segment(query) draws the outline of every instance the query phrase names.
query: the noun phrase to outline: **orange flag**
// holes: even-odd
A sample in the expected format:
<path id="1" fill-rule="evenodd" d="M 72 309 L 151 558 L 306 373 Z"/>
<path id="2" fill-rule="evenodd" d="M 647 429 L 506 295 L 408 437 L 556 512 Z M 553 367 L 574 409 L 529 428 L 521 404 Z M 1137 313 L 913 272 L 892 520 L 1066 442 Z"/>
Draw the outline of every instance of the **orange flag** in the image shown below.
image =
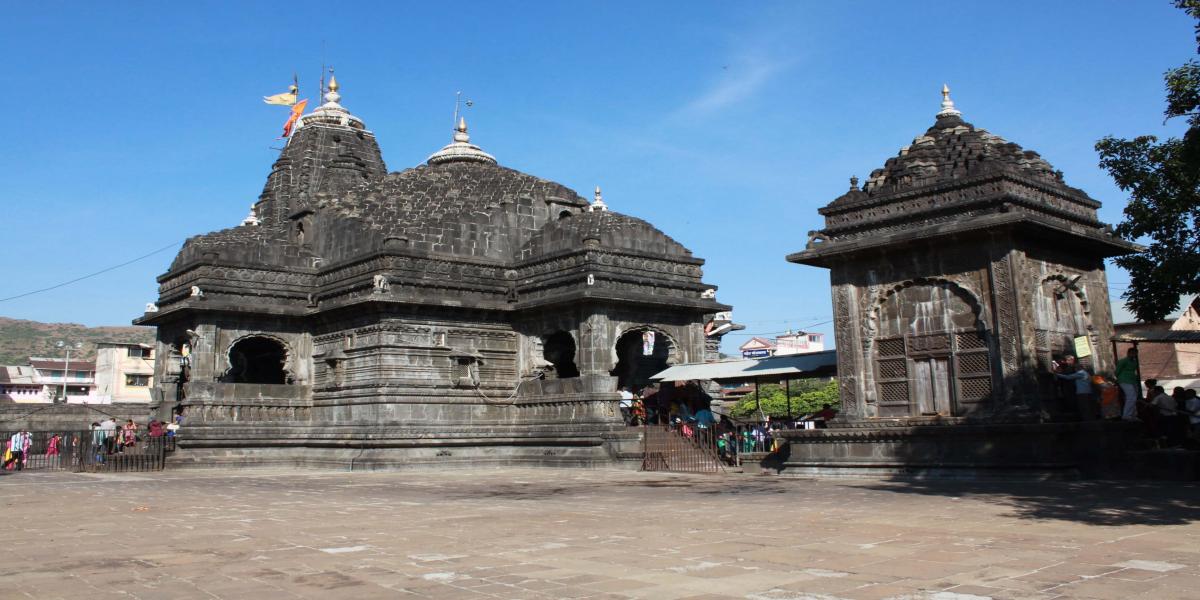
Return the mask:
<path id="1" fill-rule="evenodd" d="M 292 108 L 291 113 L 286 123 L 284 124 L 282 137 L 286 138 L 290 136 L 292 132 L 295 123 L 302 114 L 307 104 L 307 99 L 297 102 Z"/>

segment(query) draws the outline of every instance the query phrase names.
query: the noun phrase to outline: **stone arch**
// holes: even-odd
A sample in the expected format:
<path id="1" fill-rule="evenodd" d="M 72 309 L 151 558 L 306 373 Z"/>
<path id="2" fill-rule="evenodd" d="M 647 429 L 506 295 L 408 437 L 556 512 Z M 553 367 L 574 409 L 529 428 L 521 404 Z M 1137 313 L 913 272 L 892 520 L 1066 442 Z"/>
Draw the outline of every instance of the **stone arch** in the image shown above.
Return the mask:
<path id="1" fill-rule="evenodd" d="M 1042 279 L 1036 296 L 1035 317 L 1038 327 L 1055 325 L 1061 328 L 1064 323 L 1062 308 L 1066 310 L 1075 329 L 1082 333 L 1093 330 L 1090 305 L 1085 293 L 1078 285 L 1081 276 L 1070 277 L 1062 273 L 1055 273 Z M 1072 298 L 1079 307 L 1079 311 L 1069 311 Z M 1046 310 L 1052 310 L 1056 314 L 1046 314 Z"/>
<path id="2" fill-rule="evenodd" d="M 236 338 L 229 346 L 225 354 L 226 368 L 221 380 L 233 383 L 289 384 L 294 382 L 293 363 L 293 353 L 288 344 L 283 338 L 273 335 L 261 333 L 252 333 Z"/>
<path id="3" fill-rule="evenodd" d="M 988 326 L 986 306 L 979 300 L 979 296 L 959 282 L 944 278 L 915 278 L 888 287 L 874 296 L 867 319 L 864 355 L 874 381 L 873 390 L 879 416 L 892 417 L 927 414 L 953 416 L 973 413 L 991 397 L 997 368 L 992 358 L 998 355 Z"/>
<path id="4" fill-rule="evenodd" d="M 1076 337 L 1087 336 L 1095 344 L 1094 329 L 1089 302 L 1084 291 L 1078 284 L 1082 275 L 1073 276 L 1059 272 L 1044 276 L 1033 296 L 1033 317 L 1035 332 L 1034 344 L 1039 364 L 1039 372 L 1047 372 L 1051 369 L 1053 360 L 1068 354 L 1076 354 L 1074 341 Z M 1053 394 L 1056 383 L 1051 376 L 1039 376 L 1039 387 L 1042 394 L 1047 396 Z M 1095 370 L 1092 357 L 1080 358 L 1080 364 L 1090 371 Z"/>
<path id="5" fill-rule="evenodd" d="M 914 278 L 897 283 L 877 292 L 871 303 L 867 317 L 866 332 L 864 339 L 873 340 L 877 334 L 879 329 L 880 313 L 889 300 L 896 294 L 908 288 L 924 285 L 939 287 L 949 290 L 960 298 L 971 307 L 976 317 L 977 324 L 980 329 L 987 329 L 986 308 L 979 300 L 979 295 L 962 282 L 940 277 L 930 277 L 928 278 Z"/>
<path id="6" fill-rule="evenodd" d="M 619 329 L 615 332 L 611 353 L 613 367 L 609 374 L 616 377 L 618 387 L 643 387 L 650 383 L 649 377 L 671 365 L 678 362 L 678 345 L 674 337 L 659 327 L 647 324 L 630 327 L 623 330 Z M 651 354 L 647 355 L 643 352 L 643 335 L 647 332 L 653 332 L 655 337 Z"/>

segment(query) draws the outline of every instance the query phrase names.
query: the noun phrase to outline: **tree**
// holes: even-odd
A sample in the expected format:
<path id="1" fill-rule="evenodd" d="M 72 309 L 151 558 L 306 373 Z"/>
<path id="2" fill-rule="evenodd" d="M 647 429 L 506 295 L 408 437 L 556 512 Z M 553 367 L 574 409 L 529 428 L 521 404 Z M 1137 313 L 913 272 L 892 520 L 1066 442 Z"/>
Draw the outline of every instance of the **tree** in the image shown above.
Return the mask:
<path id="1" fill-rule="evenodd" d="M 1200 62 L 1193 60 L 1164 74 L 1167 93 L 1166 119 L 1185 117 L 1189 127 L 1181 139 L 1172 138 L 1159 142 L 1155 136 L 1142 136 L 1129 140 L 1106 137 L 1096 144 L 1101 167 L 1109 171 L 1119 188 L 1132 196 L 1124 212 L 1124 221 L 1115 228 L 1119 235 L 1133 240 L 1150 239 L 1146 252 L 1117 258 L 1113 262 L 1130 272 L 1130 285 L 1122 296 L 1138 319 L 1144 322 L 1161 321 L 1178 308 L 1180 296 L 1200 293 L 1200 220 Z M 1175 0 L 1175 5 L 1197 21 L 1195 29 L 1198 55 L 1200 51 L 1200 0 Z"/>
<path id="2" fill-rule="evenodd" d="M 784 386 L 773 384 L 759 385 L 757 409 L 754 393 L 746 395 L 731 409 L 730 414 L 737 419 L 755 419 L 759 417 L 759 407 L 762 413 L 773 418 L 788 418 L 788 398 Z M 825 403 L 838 407 L 839 401 L 836 380 L 823 381 L 810 379 L 791 382 L 791 416 L 798 416 L 820 410 Z"/>

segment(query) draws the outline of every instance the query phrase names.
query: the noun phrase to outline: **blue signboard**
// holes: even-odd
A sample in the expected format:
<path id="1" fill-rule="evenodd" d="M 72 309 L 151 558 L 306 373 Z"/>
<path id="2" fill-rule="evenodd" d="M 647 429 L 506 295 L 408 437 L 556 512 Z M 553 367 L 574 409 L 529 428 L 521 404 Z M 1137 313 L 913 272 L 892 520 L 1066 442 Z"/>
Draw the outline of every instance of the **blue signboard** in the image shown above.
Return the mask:
<path id="1" fill-rule="evenodd" d="M 744 358 L 762 358 L 770 356 L 770 351 L 766 349 L 760 349 L 756 350 L 747 350 L 742 352 Z"/>

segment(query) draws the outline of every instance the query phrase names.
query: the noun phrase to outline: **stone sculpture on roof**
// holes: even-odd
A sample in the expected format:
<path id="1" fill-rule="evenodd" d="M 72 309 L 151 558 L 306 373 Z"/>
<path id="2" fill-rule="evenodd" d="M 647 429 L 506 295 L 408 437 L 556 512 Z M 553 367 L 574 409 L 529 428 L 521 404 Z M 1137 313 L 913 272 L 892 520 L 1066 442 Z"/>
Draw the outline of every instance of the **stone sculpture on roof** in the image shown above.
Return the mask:
<path id="1" fill-rule="evenodd" d="M 703 261 L 647 221 L 604 209 L 598 190 L 593 204 L 563 185 L 507 168 L 470 140 L 465 119 L 457 122 L 451 142 L 417 167 L 389 173 L 371 130 L 340 104 L 339 84 L 332 77 L 324 104 L 303 117 L 272 168 L 258 202 L 240 226 L 190 238 L 160 280 L 158 309 L 135 322 L 158 326 L 157 396 L 164 411 L 173 406 L 186 412 L 189 431 L 180 460 L 388 466 L 418 462 L 477 461 L 591 464 L 614 456 L 611 434 L 621 425 L 616 387 L 641 385 L 667 363 L 701 361 L 706 351 L 705 320 L 730 308 L 717 302 L 701 278 Z M 653 352 L 643 352 L 643 332 L 655 332 Z"/>

